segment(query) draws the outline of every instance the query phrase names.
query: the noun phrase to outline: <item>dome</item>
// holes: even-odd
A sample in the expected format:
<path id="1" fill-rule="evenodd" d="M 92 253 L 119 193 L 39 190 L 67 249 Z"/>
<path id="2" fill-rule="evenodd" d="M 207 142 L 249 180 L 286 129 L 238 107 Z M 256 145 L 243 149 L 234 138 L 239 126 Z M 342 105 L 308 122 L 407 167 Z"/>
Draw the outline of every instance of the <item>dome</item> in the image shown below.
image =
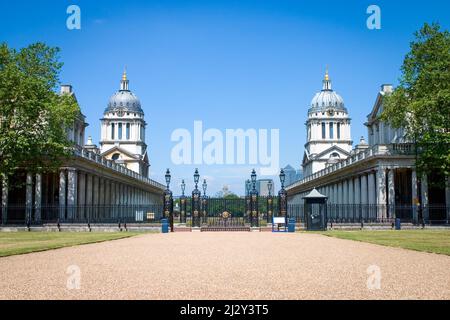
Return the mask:
<path id="1" fill-rule="evenodd" d="M 131 92 L 128 88 L 129 80 L 128 80 L 125 72 L 121 81 L 121 86 L 120 90 L 115 93 L 110 97 L 107 108 L 105 109 L 105 113 L 116 111 L 126 111 L 140 113 L 144 113 L 141 107 L 141 104 L 139 98 Z"/>
<path id="2" fill-rule="evenodd" d="M 315 95 L 311 102 L 309 112 L 322 112 L 327 110 L 331 108 L 337 111 L 342 111 L 347 112 L 347 109 L 345 107 L 344 101 L 342 97 L 334 91 L 332 90 L 331 85 L 331 80 L 330 80 L 327 72 L 323 81 L 323 89 Z"/>

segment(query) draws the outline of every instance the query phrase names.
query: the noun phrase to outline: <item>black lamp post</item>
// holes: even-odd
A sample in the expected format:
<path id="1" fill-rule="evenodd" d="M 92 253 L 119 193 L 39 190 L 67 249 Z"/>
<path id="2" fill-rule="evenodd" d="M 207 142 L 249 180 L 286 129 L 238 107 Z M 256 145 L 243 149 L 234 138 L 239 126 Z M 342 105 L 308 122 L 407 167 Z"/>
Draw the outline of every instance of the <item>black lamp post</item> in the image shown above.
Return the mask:
<path id="1" fill-rule="evenodd" d="M 207 186 L 206 179 L 204 179 L 202 186 L 203 190 L 202 205 L 202 209 L 203 223 L 207 224 L 207 217 L 208 213 L 207 209 L 208 205 L 208 200 L 206 194 Z"/>
<path id="2" fill-rule="evenodd" d="M 273 185 L 272 180 L 269 180 L 267 187 L 268 187 L 267 207 L 267 222 L 270 223 L 273 213 L 273 198 L 272 193 Z"/>
<path id="3" fill-rule="evenodd" d="M 286 176 L 283 169 L 281 169 L 279 177 L 280 177 L 281 187 L 281 189 L 284 189 L 285 178 Z"/>
<path id="4" fill-rule="evenodd" d="M 285 174 L 283 169 L 281 169 L 279 177 L 280 179 L 281 185 L 281 189 L 278 194 L 278 203 L 280 216 L 285 217 L 285 221 L 286 225 L 288 224 L 288 220 L 287 199 L 287 193 L 284 187 L 285 179 Z"/>
<path id="5" fill-rule="evenodd" d="M 167 169 L 165 176 L 166 183 L 167 187 L 165 191 L 164 192 L 164 203 L 163 218 L 169 218 L 170 228 L 171 226 L 171 230 L 173 233 L 173 195 L 170 189 L 171 174 L 169 169 Z"/>
<path id="6" fill-rule="evenodd" d="M 251 221 L 251 204 L 250 189 L 251 181 L 248 179 L 245 184 L 246 193 L 245 202 L 245 214 L 247 218 Z"/>
<path id="7" fill-rule="evenodd" d="M 250 204 L 251 210 L 250 208 L 251 214 L 251 226 L 254 227 L 258 227 L 259 225 L 259 221 L 258 200 L 258 192 L 256 189 L 256 177 L 257 179 L 256 171 L 253 169 L 251 176 L 252 185 L 252 189 L 250 193 L 250 197 L 251 199 Z"/>
<path id="8" fill-rule="evenodd" d="M 196 169 L 194 174 L 194 178 L 195 188 L 192 193 L 192 227 L 200 227 L 200 222 L 201 202 L 201 193 L 198 189 L 198 184 L 200 177 L 198 170 L 199 169 Z"/>
<path id="9" fill-rule="evenodd" d="M 182 196 L 185 196 L 185 189 L 186 185 L 184 180 L 183 178 L 181 185 L 182 192 Z"/>
<path id="10" fill-rule="evenodd" d="M 171 176 L 170 171 L 168 168 L 165 175 L 165 177 L 167 188 L 168 190 L 169 188 L 170 182 L 171 180 Z"/>
<path id="11" fill-rule="evenodd" d="M 183 178 L 181 185 L 182 194 L 180 198 L 180 223 L 186 223 L 186 211 L 187 203 L 185 193 L 186 184 Z"/>

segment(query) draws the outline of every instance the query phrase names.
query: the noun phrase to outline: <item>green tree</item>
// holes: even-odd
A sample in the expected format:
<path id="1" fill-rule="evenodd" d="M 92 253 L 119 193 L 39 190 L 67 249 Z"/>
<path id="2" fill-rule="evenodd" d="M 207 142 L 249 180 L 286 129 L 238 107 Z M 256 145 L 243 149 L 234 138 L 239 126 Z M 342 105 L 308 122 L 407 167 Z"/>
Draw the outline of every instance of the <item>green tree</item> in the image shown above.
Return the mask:
<path id="1" fill-rule="evenodd" d="M 229 193 L 222 198 L 226 199 L 239 199 L 240 197 L 232 192 Z"/>
<path id="2" fill-rule="evenodd" d="M 410 51 L 406 56 L 401 69 L 402 73 L 399 85 L 390 96 L 386 97 L 384 104 L 384 111 L 381 118 L 396 128 L 405 128 L 405 132 L 408 138 L 416 143 L 418 157 L 416 166 L 419 174 L 427 174 L 434 173 L 444 177 L 449 175 L 450 167 L 450 62 L 450 32 L 442 31 L 439 24 L 425 24 L 415 35 L 415 39 L 410 45 Z"/>
<path id="3" fill-rule="evenodd" d="M 72 126 L 80 111 L 75 99 L 68 95 L 59 95 L 56 91 L 59 80 L 59 75 L 62 65 L 59 61 L 59 49 L 49 47 L 42 43 L 33 44 L 20 50 L 16 50 L 3 43 L 0 47 L 0 176 L 9 177 L 20 167 L 32 172 L 43 172 L 55 170 L 64 158 L 70 155 L 72 143 L 68 140 L 67 129 Z"/>

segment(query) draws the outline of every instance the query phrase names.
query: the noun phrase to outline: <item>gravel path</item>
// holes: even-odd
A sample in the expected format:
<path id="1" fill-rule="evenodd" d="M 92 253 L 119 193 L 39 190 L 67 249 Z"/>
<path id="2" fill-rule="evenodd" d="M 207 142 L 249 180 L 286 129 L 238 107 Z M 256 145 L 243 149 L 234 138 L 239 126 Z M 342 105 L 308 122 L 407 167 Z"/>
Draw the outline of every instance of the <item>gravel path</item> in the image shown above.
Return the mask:
<path id="1" fill-rule="evenodd" d="M 232 233 L 175 233 L 171 234 L 148 234 L 131 238 L 25 255 L 0 258 L 0 299 L 207 299 L 432 299 L 450 299 L 450 256 L 430 254 L 333 238 L 312 234 Z M 372 265 L 378 266 L 381 273 L 381 289 L 367 289 L 368 269 Z M 68 273 L 77 271 L 74 265 L 80 267 L 80 289 L 67 289 L 67 280 L 75 278 Z M 70 282 L 73 288 L 77 282 Z M 377 282 L 369 281 L 376 287 Z"/>

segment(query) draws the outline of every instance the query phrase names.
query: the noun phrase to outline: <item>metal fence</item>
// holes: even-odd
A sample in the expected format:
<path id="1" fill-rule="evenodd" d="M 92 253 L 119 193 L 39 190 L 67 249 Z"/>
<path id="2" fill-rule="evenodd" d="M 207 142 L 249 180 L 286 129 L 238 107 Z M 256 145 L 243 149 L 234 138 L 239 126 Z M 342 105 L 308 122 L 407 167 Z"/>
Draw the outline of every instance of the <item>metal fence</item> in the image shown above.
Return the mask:
<path id="1" fill-rule="evenodd" d="M 160 223 L 163 216 L 163 204 L 150 204 L 148 205 L 95 205 L 73 206 L 52 206 L 30 207 L 20 205 L 4 207 L 0 206 L 0 225 L 37 225 L 51 223 Z M 393 223 L 397 217 L 404 223 L 435 225 L 450 224 L 450 206 L 440 205 L 427 206 L 423 208 L 412 206 L 364 205 L 325 204 L 325 212 L 328 223 Z M 207 215 L 207 220 L 202 220 L 203 224 L 209 224 L 221 219 L 223 211 L 229 211 L 230 217 L 226 222 L 235 225 L 249 223 L 248 217 L 245 211 L 245 199 L 234 199 L 225 201 L 215 200 L 208 202 Z M 278 205 L 274 197 L 273 212 L 269 217 L 266 198 L 260 197 L 259 202 L 259 221 L 265 221 L 273 216 L 278 216 Z M 293 218 L 299 223 L 305 223 L 305 209 L 304 204 L 288 204 L 288 218 Z M 191 217 L 191 210 L 190 201 L 187 202 L 186 222 L 189 224 Z M 174 211 L 173 222 L 178 223 L 182 222 L 179 211 Z"/>
<path id="2" fill-rule="evenodd" d="M 94 205 L 72 206 L 52 206 L 30 207 L 20 205 L 4 207 L 0 207 L 0 224 L 10 224 L 22 225 L 20 224 L 36 225 L 50 223 L 78 223 L 82 224 L 89 223 L 159 223 L 163 216 L 163 204 L 150 204 L 148 205 Z"/>
<path id="3" fill-rule="evenodd" d="M 443 205 L 435 205 L 422 208 L 415 206 L 379 205 L 330 204 L 325 205 L 326 218 L 329 223 L 393 223 L 397 217 L 404 223 L 427 224 L 450 224 L 450 207 Z M 305 208 L 304 204 L 288 204 L 288 217 L 296 219 L 297 223 L 303 223 L 305 220 Z"/>

